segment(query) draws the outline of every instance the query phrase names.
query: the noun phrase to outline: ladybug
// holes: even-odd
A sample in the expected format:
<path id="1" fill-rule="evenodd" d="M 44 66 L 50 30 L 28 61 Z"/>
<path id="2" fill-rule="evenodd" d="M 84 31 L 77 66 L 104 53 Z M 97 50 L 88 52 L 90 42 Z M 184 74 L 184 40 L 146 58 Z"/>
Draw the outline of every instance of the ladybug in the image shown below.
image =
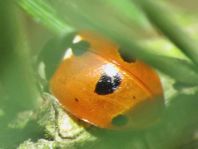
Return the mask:
<path id="1" fill-rule="evenodd" d="M 120 51 L 118 46 L 109 40 L 92 33 L 82 32 L 73 39 L 73 48 L 68 49 L 64 57 L 50 81 L 50 88 L 52 93 L 58 100 L 66 111 L 80 119 L 98 127 L 112 129 L 134 129 L 145 128 L 159 121 L 162 112 L 164 107 L 163 92 L 159 77 L 153 69 L 142 61 L 132 58 L 130 59 L 124 56 Z M 85 46 L 78 46 L 81 44 Z"/>

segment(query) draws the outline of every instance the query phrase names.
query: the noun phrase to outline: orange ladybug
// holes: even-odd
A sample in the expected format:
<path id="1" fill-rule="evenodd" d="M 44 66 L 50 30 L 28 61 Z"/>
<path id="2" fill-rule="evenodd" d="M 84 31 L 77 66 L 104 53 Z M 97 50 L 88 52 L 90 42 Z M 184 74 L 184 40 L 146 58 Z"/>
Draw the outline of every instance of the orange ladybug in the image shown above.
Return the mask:
<path id="1" fill-rule="evenodd" d="M 50 87 L 52 92 L 62 105 L 65 110 L 82 120 L 92 124 L 101 128 L 118 129 L 135 129 L 148 127 L 160 119 L 161 113 L 164 107 L 163 92 L 159 77 L 153 69 L 141 61 L 124 57 L 120 52 L 118 46 L 110 41 L 92 33 L 83 32 L 76 36 L 73 41 L 74 48 L 77 43 L 83 43 L 87 45 L 87 48 L 82 50 L 80 46 L 73 49 L 72 48 L 68 49 L 60 65 L 53 76 L 50 81 Z"/>

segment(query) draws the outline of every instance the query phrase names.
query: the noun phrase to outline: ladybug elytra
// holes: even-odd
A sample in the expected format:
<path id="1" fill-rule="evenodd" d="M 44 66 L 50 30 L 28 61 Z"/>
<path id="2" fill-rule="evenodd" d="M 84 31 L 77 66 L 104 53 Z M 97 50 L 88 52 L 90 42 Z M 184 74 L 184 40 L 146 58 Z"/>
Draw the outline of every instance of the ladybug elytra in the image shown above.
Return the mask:
<path id="1" fill-rule="evenodd" d="M 134 59 L 126 59 L 120 54 L 118 46 L 110 41 L 92 33 L 81 33 L 73 39 L 74 45 L 80 42 L 85 44 L 88 47 L 80 51 L 79 47 L 72 49 L 73 48 L 68 49 L 61 63 L 57 69 L 50 82 L 50 87 L 52 92 L 62 105 L 65 110 L 82 120 L 102 128 L 116 129 L 141 128 L 149 126 L 153 123 L 158 120 L 160 116 L 160 112 L 163 108 L 164 104 L 162 86 L 159 78 L 156 72 L 149 66 L 141 61 Z"/>

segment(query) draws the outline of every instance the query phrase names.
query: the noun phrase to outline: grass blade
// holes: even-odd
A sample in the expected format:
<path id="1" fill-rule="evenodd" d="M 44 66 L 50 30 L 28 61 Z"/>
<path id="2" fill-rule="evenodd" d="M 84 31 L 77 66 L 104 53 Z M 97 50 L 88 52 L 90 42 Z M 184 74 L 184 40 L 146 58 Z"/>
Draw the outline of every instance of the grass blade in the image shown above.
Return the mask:
<path id="1" fill-rule="evenodd" d="M 186 33 L 182 30 L 180 26 L 175 22 L 171 16 L 171 12 L 170 14 L 169 11 L 163 7 L 157 2 L 152 0 L 135 0 L 135 1 L 142 9 L 150 20 L 160 31 L 164 33 L 164 35 L 168 37 L 170 40 L 172 42 L 177 46 L 196 64 L 198 64 L 198 46 L 194 40 Z"/>

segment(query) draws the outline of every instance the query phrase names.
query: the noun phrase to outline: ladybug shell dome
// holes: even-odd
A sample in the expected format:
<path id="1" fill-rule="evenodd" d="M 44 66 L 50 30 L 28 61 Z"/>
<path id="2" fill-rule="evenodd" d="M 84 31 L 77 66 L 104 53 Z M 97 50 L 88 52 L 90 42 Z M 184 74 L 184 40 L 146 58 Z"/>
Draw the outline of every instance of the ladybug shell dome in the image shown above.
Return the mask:
<path id="1" fill-rule="evenodd" d="M 123 128 L 141 128 L 149 126 L 160 118 L 160 114 L 163 108 L 164 104 L 162 87 L 157 73 L 149 66 L 141 61 L 137 60 L 126 61 L 119 53 L 117 45 L 107 40 L 95 35 L 88 33 L 81 33 L 81 39 L 89 43 L 89 48 L 80 54 L 76 55 L 74 50 L 72 55 L 70 48 L 70 57 L 65 58 L 61 63 L 57 69 L 50 82 L 50 87 L 53 94 L 59 101 L 65 110 L 72 114 L 80 119 L 102 128 L 118 129 Z"/>

